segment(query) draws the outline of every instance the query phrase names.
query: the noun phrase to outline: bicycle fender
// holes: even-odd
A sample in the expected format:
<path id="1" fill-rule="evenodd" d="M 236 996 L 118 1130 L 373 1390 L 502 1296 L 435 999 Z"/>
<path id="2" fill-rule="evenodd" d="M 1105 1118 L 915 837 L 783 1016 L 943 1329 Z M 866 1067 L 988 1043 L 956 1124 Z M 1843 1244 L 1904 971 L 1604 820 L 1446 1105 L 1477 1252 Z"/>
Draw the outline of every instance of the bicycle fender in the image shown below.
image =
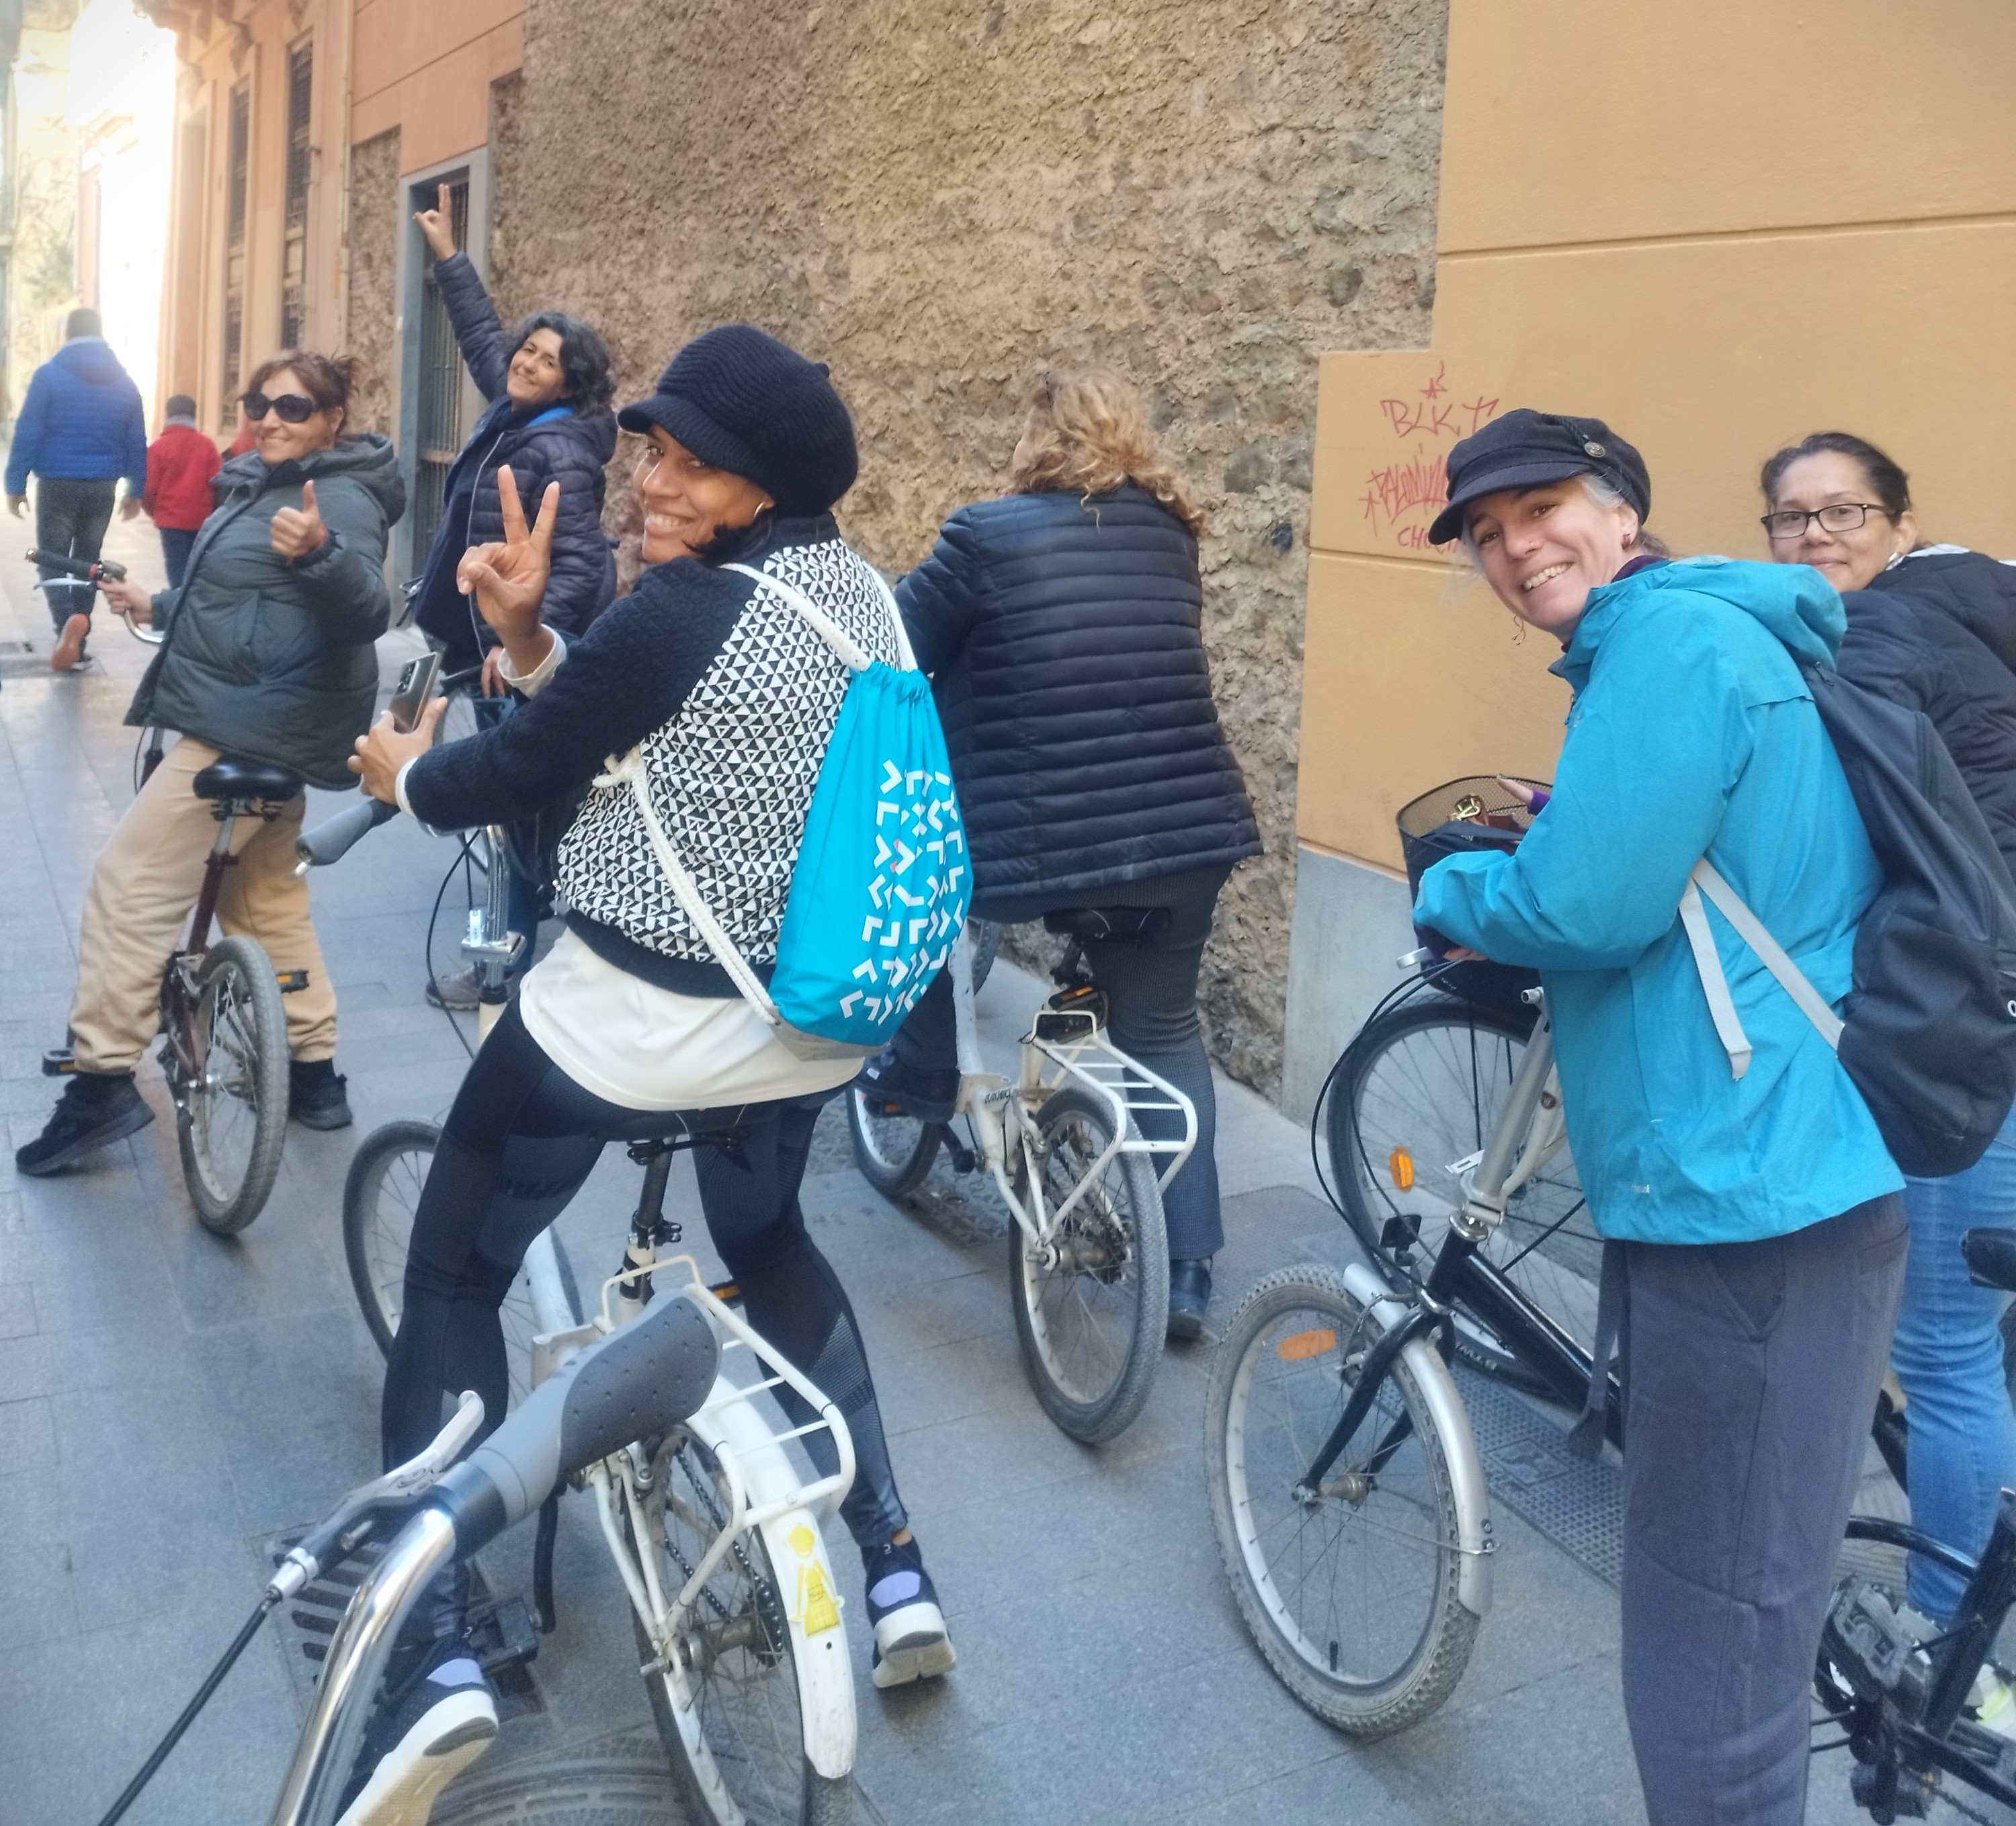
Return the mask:
<path id="1" fill-rule="evenodd" d="M 803 1509 L 787 1511 L 761 1528 L 787 1606 L 794 1652 L 801 1673 L 800 1701 L 805 1749 L 808 1759 L 822 1777 L 844 1779 L 854 1767 L 857 1749 L 855 1678 L 832 1568 L 814 1516 Z"/>
<path id="2" fill-rule="evenodd" d="M 1457 1516 L 1460 1563 L 1457 1594 L 1459 1601 L 1480 1619 L 1489 1612 L 1492 1594 L 1492 1561 L 1496 1549 L 1490 1514 L 1488 1484 L 1470 1420 L 1448 1366 L 1429 1338 L 1420 1338 L 1409 1344 L 1401 1352 L 1445 1444 L 1447 1464 Z M 1382 1332 L 1407 1310 L 1386 1281 L 1368 1264 L 1352 1262 L 1341 1270 L 1345 1283 Z"/>

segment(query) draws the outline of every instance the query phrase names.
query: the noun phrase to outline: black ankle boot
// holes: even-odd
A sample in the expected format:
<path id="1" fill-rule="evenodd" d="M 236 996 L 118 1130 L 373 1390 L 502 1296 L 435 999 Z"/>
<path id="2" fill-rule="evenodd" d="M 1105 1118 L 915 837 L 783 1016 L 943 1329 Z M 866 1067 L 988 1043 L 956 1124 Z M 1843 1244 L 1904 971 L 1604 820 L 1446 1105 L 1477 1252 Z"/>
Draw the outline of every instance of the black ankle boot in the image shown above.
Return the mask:
<path id="1" fill-rule="evenodd" d="M 350 1125 L 354 1120 L 346 1097 L 347 1079 L 335 1073 L 333 1061 L 290 1061 L 290 1113 L 293 1119 L 312 1129 L 331 1130 Z"/>
<path id="2" fill-rule="evenodd" d="M 1167 1335 L 1172 1338 L 1186 1341 L 1197 1339 L 1203 1332 L 1211 1291 L 1211 1258 L 1172 1260 L 1170 1264 L 1170 1290 Z"/>

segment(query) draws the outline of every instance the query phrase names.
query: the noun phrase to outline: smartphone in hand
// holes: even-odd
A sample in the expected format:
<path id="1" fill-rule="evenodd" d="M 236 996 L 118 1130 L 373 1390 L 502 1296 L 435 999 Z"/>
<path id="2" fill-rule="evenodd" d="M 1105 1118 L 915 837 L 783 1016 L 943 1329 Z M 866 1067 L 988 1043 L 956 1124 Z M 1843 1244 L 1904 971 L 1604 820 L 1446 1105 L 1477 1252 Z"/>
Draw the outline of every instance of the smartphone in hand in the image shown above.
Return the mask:
<path id="1" fill-rule="evenodd" d="M 440 654 L 431 650 L 409 661 L 403 669 L 388 706 L 396 729 L 401 733 L 410 733 L 416 726 L 421 712 L 432 695 L 440 672 L 441 659 Z"/>

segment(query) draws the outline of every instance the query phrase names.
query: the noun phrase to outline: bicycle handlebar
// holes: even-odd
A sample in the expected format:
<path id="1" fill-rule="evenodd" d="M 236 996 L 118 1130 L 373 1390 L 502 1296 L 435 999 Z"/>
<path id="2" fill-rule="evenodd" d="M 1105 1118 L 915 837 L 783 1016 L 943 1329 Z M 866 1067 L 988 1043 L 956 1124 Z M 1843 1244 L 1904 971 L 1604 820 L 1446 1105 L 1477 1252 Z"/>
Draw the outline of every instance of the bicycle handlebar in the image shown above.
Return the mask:
<path id="1" fill-rule="evenodd" d="M 111 560 L 88 560 L 64 554 L 47 553 L 32 548 L 26 553 L 28 561 L 62 574 L 95 584 L 103 582 L 123 582 L 128 575 L 124 567 Z"/>
<path id="2" fill-rule="evenodd" d="M 654 1438 L 698 1410 L 708 1397 L 718 1370 L 719 1346 L 711 1326 L 697 1305 L 683 1295 L 662 1298 L 638 1319 L 604 1337 L 541 1385 L 470 1457 L 435 1486 L 427 1501 L 454 1524 L 457 1557 L 466 1558 L 539 1507 L 563 1480 L 634 1441 Z"/>
<path id="3" fill-rule="evenodd" d="M 367 796 L 311 830 L 303 832 L 296 838 L 297 876 L 311 866 L 323 866 L 338 861 L 363 835 L 398 815 L 398 806 Z"/>

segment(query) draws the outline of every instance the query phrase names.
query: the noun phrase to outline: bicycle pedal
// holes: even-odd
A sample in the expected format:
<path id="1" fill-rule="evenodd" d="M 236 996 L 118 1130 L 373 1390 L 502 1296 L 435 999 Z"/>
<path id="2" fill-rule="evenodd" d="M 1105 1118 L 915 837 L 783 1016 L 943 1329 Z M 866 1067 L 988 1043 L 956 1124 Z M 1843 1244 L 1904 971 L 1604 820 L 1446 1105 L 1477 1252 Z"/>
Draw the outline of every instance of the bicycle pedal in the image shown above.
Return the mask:
<path id="1" fill-rule="evenodd" d="M 308 972 L 304 969 L 279 974 L 276 978 L 280 992 L 284 995 L 305 990 L 308 985 Z"/>
<path id="2" fill-rule="evenodd" d="M 484 1675 L 494 1677 L 501 1670 L 530 1663 L 538 1657 L 540 1644 L 530 1610 L 522 1595 L 478 1603 L 470 1611 L 470 1641 Z"/>
<path id="3" fill-rule="evenodd" d="M 69 1046 L 46 1050 L 40 1060 L 42 1075 L 51 1077 L 74 1075 L 78 1069 L 73 1050 Z"/>

